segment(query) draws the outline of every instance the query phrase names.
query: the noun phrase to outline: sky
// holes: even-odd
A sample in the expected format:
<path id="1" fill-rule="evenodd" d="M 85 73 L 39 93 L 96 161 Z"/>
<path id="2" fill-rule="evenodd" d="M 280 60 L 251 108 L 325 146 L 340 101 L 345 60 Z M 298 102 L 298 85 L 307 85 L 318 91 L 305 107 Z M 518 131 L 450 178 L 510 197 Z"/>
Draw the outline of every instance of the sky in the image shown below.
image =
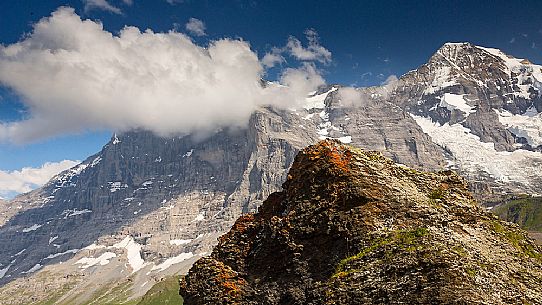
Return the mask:
<path id="1" fill-rule="evenodd" d="M 205 134 L 222 127 L 243 127 L 254 108 L 267 104 L 290 108 L 316 87 L 324 83 L 357 86 L 380 85 L 391 76 L 399 76 L 423 64 L 444 42 L 469 42 L 482 46 L 498 48 L 519 58 L 527 58 L 536 63 L 542 63 L 542 1 L 292 1 L 118 0 L 57 0 L 0 1 L 0 197 L 8 198 L 43 184 L 54 174 L 99 151 L 114 132 L 140 128 L 149 129 L 160 135 Z M 253 85 L 260 77 L 286 85 L 288 89 L 276 86 L 264 90 Z"/>

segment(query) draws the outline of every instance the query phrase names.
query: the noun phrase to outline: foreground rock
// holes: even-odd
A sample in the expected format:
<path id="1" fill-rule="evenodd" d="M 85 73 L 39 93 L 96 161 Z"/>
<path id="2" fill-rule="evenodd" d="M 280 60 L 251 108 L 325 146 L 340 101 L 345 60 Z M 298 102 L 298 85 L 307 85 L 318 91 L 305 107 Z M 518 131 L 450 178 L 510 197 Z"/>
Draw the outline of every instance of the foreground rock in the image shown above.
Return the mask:
<path id="1" fill-rule="evenodd" d="M 297 155 L 282 191 L 270 195 L 256 214 L 247 214 L 239 218 L 229 233 L 223 236 L 211 255 L 196 262 L 182 282 L 180 292 L 187 304 L 474 304 L 542 304 L 542 255 L 540 249 L 516 226 L 505 222 L 477 207 L 462 178 L 449 171 L 434 173 L 418 172 L 395 163 L 377 153 L 364 151 L 332 141 L 322 141 L 318 145 L 310 146 Z"/>

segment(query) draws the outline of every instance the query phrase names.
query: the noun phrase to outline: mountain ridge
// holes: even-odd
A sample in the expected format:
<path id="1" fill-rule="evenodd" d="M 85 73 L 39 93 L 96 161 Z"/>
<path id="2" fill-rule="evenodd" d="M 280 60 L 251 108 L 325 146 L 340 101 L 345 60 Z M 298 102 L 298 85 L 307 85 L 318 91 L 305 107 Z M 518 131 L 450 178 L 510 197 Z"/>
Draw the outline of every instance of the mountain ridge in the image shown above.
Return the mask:
<path id="1" fill-rule="evenodd" d="M 59 175 L 43 188 L 18 197 L 0 206 L 0 241 L 8 247 L 0 250 L 0 270 L 6 270 L 0 279 L 0 295 L 15 295 L 21 291 L 31 291 L 41 283 L 40 275 L 49 274 L 44 279 L 70 277 L 33 294 L 41 300 L 66 285 L 85 284 L 89 292 L 81 295 L 77 290 L 68 290 L 64 299 L 78 304 L 96 295 L 105 282 L 119 283 L 132 282 L 121 288 L 140 287 L 126 294 L 129 299 L 137 298 L 161 277 L 185 272 L 196 259 L 209 253 L 220 235 L 227 231 L 241 214 L 255 211 L 268 195 L 279 189 L 298 150 L 323 138 L 335 138 L 357 146 L 380 151 L 393 160 L 420 170 L 454 169 L 466 176 L 477 198 L 493 198 L 512 193 L 535 193 L 542 185 L 542 178 L 536 170 L 542 163 L 542 154 L 519 135 L 535 135 L 535 130 L 527 128 L 528 118 L 539 118 L 540 95 L 526 96 L 523 92 L 536 89 L 538 80 L 533 75 L 532 83 L 514 87 L 514 79 L 529 75 L 527 70 L 507 74 L 504 59 L 466 43 L 455 47 L 472 64 L 473 70 L 495 68 L 491 73 L 481 72 L 480 77 L 487 78 L 487 87 L 451 71 L 449 63 L 436 53 L 428 63 L 383 87 L 358 88 L 361 98 L 346 106 L 340 94 L 342 86 L 324 86 L 309 96 L 304 108 L 293 110 L 261 109 L 253 114 L 246 130 L 224 130 L 204 140 L 187 137 L 161 138 L 143 131 L 114 135 L 102 151 L 75 167 Z M 81 260 L 97 262 L 93 265 L 76 263 Z M 101 273 L 104 281 L 90 276 Z M 469 50 L 484 57 L 473 57 Z M 495 166 L 486 160 L 498 160 Z M 450 52 L 454 45 L 444 46 Z"/>

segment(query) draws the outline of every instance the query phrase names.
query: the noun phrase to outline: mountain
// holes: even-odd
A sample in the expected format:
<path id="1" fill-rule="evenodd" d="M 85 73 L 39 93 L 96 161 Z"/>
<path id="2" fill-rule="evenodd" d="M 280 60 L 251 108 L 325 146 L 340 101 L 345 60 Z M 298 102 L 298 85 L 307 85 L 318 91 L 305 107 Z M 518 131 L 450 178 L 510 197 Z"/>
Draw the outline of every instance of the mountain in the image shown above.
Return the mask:
<path id="1" fill-rule="evenodd" d="M 524 59 L 517 59 L 496 49 L 480 47 L 467 43 L 448 43 L 438 50 L 425 65 L 401 77 L 389 99 L 407 111 L 433 140 L 450 152 L 451 160 L 456 168 L 471 180 L 490 184 L 497 193 L 503 191 L 537 193 L 542 181 L 538 169 L 542 163 L 540 152 L 542 148 L 542 98 L 540 93 L 542 77 L 542 66 L 535 65 Z"/>
<path id="2" fill-rule="evenodd" d="M 222 237 L 210 256 L 198 260 L 181 283 L 180 293 L 187 304 L 459 304 L 542 304 L 542 250 L 526 237 L 526 233 L 477 206 L 468 190 L 464 180 L 451 171 L 433 173 L 421 172 L 396 164 L 379 153 L 365 151 L 333 141 L 326 140 L 301 151 L 295 159 L 282 191 L 271 194 L 256 214 L 246 214 L 237 220 L 230 231 Z"/>
<path id="3" fill-rule="evenodd" d="M 80 304 L 94 298 L 104 304 L 138 299 L 162 278 L 187 271 L 196 260 L 210 253 L 218 238 L 244 213 L 254 212 L 271 193 L 279 190 L 298 151 L 322 138 L 333 138 L 367 149 L 380 151 L 394 161 L 419 170 L 455 169 L 467 178 L 476 198 L 496 202 L 503 196 L 518 193 L 536 194 L 542 185 L 542 177 L 538 170 L 542 161 L 539 132 L 541 127 L 540 67 L 527 61 L 510 57 L 497 50 L 479 47 L 466 43 L 444 44 L 424 65 L 383 86 L 364 88 L 348 88 L 338 85 L 325 86 L 310 94 L 303 108 L 287 110 L 262 108 L 253 114 L 246 128 L 237 130 L 225 129 L 203 138 L 190 136 L 162 138 L 143 130 L 114 135 L 102 150 L 75 167 L 56 176 L 44 187 L 0 205 L 0 298 L 11 304 L 27 303 L 29 299 L 69 304 Z M 345 91 L 355 97 L 348 99 Z"/>
<path id="4" fill-rule="evenodd" d="M 491 211 L 502 219 L 519 224 L 524 229 L 530 232 L 533 237 L 540 243 L 542 244 L 542 197 L 528 197 L 522 196 L 525 198 L 519 198 L 505 202 L 493 208 Z"/>

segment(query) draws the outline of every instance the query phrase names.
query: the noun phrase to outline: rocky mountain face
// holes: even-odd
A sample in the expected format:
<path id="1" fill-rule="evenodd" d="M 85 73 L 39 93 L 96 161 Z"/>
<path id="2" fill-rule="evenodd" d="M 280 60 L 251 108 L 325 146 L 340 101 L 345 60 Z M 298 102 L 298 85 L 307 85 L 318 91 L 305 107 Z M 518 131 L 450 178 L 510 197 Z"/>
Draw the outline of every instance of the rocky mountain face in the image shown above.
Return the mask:
<path id="1" fill-rule="evenodd" d="M 114 136 L 101 152 L 91 157 L 78 166 L 55 177 L 43 188 L 9 202 L 11 206 L 24 205 L 27 209 L 10 218 L 0 229 L 0 242 L 6 246 L 1 249 L 2 254 L 3 282 L 14 281 L 0 293 L 10 293 L 25 288 L 36 290 L 27 280 L 14 279 L 37 271 L 46 265 L 57 266 L 51 270 L 44 268 L 45 278 L 34 277 L 29 281 L 43 284 L 43 297 L 48 297 L 49 291 L 78 286 L 71 298 L 62 298 L 69 304 L 95 298 L 108 280 L 115 283 L 129 277 L 137 286 L 157 280 L 164 275 L 186 270 L 197 257 L 205 254 L 216 242 L 216 238 L 226 231 L 241 213 L 255 209 L 267 195 L 276 190 L 299 148 L 315 138 L 298 126 L 302 119 L 295 115 L 263 109 L 253 115 L 248 130 L 222 131 L 203 141 L 187 137 L 166 139 L 157 137 L 147 132 L 134 132 Z M 64 273 L 70 274 L 70 280 L 54 284 L 51 278 L 65 278 Z M 32 294 L 37 300 L 41 297 L 39 289 Z M 82 292 L 81 285 L 87 285 L 84 295 L 77 295 Z M 97 269 L 103 273 L 91 280 Z M 64 262 L 59 274 L 57 264 Z M 22 300 L 10 298 L 17 304 Z"/>
<path id="2" fill-rule="evenodd" d="M 396 163 L 376 152 L 370 152 L 326 140 L 302 150 L 296 157 L 282 191 L 271 194 L 256 214 L 246 214 L 237 220 L 230 231 L 222 237 L 210 256 L 198 260 L 181 283 L 180 293 L 187 304 L 467 304 L 542 304 L 542 250 L 526 237 L 526 233 L 477 206 L 467 188 L 464 180 L 451 171 L 432 173 L 420 172 Z"/>
<path id="3" fill-rule="evenodd" d="M 540 93 L 542 86 L 542 66 L 532 64 L 527 60 L 517 59 L 496 49 L 480 47 L 467 43 L 448 43 L 438 50 L 427 63 L 401 77 L 387 99 L 408 112 L 431 138 L 450 153 L 449 161 L 473 182 L 473 187 L 483 188 L 477 191 L 488 193 L 506 191 L 513 192 L 538 193 L 542 182 L 538 169 L 542 164 L 541 154 L 542 146 L 542 98 Z"/>
<path id="4" fill-rule="evenodd" d="M 330 85 L 309 94 L 303 108 L 287 110 L 263 108 L 253 114 L 246 129 L 221 131 L 203 138 L 187 137 L 161 138 L 143 130 L 114 135 L 101 151 L 77 166 L 55 177 L 44 187 L 0 205 L 0 298 L 11 304 L 27 304 L 29 299 L 67 304 L 80 304 L 96 298 L 103 304 L 137 299 L 162 277 L 185 272 L 200 257 L 208 255 L 220 236 L 227 231 L 239 216 L 256 210 L 267 196 L 279 190 L 298 151 L 320 139 L 331 138 L 363 148 L 380 151 L 394 161 L 419 170 L 455 169 L 467 177 L 471 188 L 478 198 L 498 197 L 503 193 L 537 193 L 542 185 L 539 170 L 542 160 L 540 130 L 541 126 L 540 67 L 523 60 L 511 58 L 494 49 L 481 48 L 468 44 L 446 44 L 423 66 L 382 87 L 356 88 L 356 100 L 346 102 L 341 85 Z"/>

